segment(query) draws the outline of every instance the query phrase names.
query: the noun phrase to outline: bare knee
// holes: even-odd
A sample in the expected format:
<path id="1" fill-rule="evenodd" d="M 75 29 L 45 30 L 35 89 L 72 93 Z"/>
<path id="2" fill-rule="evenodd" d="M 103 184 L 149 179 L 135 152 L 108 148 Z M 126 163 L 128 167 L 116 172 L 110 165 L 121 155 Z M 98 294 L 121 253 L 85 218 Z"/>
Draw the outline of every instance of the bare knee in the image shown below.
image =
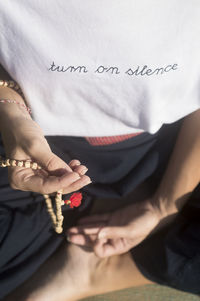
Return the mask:
<path id="1" fill-rule="evenodd" d="M 97 267 L 91 274 L 91 287 L 95 290 L 95 294 L 100 293 L 103 286 L 103 292 L 109 292 L 117 290 L 125 289 L 125 288 L 144 285 L 153 283 L 144 277 L 137 267 L 132 257 L 130 252 L 124 254 L 112 256 L 107 258 L 101 259 L 100 260 Z"/>

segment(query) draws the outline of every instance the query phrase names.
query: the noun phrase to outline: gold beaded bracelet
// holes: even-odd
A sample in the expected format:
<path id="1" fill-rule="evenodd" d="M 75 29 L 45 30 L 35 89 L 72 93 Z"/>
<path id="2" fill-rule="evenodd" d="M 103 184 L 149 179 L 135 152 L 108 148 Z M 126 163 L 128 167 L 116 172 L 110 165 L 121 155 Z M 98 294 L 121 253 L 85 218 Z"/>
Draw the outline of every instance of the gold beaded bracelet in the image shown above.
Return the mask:
<path id="1" fill-rule="evenodd" d="M 0 99 L 0 103 L 5 103 L 16 104 L 26 109 L 31 116 L 31 109 L 24 104 L 19 102 L 15 100 L 5 99 Z"/>
<path id="2" fill-rule="evenodd" d="M 24 95 L 20 87 L 15 81 L 11 80 L 0 80 L 0 87 L 6 87 L 10 88 L 14 90 L 20 94 L 25 101 L 25 99 Z"/>
<path id="3" fill-rule="evenodd" d="M 11 80 L 0 80 L 0 87 L 6 87 L 10 88 L 14 90 L 22 97 L 25 104 L 23 104 L 15 100 L 6 99 L 2 99 L 1 98 L 0 103 L 14 103 L 20 105 L 20 106 L 25 108 L 31 116 L 31 110 L 27 105 L 27 103 L 23 93 L 20 87 L 15 81 Z"/>
<path id="4" fill-rule="evenodd" d="M 48 194 L 44 194 L 45 202 L 46 202 L 47 210 L 50 216 L 55 230 L 58 234 L 62 233 L 63 229 L 63 226 L 62 228 L 64 218 L 62 214 L 62 211 L 61 206 L 65 204 L 64 200 L 62 200 L 62 190 L 58 190 L 56 194 L 55 200 L 56 210 L 56 215 L 54 212 L 52 204 L 52 200 Z M 21 167 L 30 168 L 35 170 L 37 169 L 41 169 L 41 166 L 40 166 L 35 162 L 28 160 L 23 160 L 7 159 L 3 159 L 0 155 L 0 167 Z"/>

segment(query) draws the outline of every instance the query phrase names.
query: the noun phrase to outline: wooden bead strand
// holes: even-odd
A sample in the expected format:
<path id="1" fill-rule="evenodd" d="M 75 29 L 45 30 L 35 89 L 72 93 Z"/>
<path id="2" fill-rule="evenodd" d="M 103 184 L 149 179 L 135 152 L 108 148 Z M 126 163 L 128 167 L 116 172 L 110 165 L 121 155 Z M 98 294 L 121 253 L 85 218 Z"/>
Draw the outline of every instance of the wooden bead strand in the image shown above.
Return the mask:
<path id="1" fill-rule="evenodd" d="M 46 202 L 47 210 L 51 218 L 54 228 L 57 233 L 62 233 L 63 229 L 62 227 L 64 218 L 62 214 L 62 211 L 61 206 L 65 204 L 65 203 L 62 199 L 62 190 L 60 190 L 56 193 L 55 202 L 56 212 L 55 214 L 53 208 L 52 204 L 52 200 L 48 194 L 44 194 L 45 202 Z M 0 167 L 19 167 L 30 168 L 34 170 L 41 169 L 41 167 L 37 163 L 30 160 L 23 160 L 7 159 L 3 159 L 0 155 Z M 9 80 L 0 80 L 0 87 L 6 87 L 10 88 L 14 90 L 21 95 L 25 102 L 25 98 L 23 93 L 20 87 L 15 81 Z M 4 103 L 8 102 L 11 103 L 15 103 L 21 106 L 23 106 L 31 115 L 31 109 L 25 105 L 17 102 L 18 101 L 12 100 L 7 100 L 2 99 L 4 100 L 0 100 L 0 102 Z"/>
<path id="2" fill-rule="evenodd" d="M 58 190 L 56 194 L 55 201 L 56 209 L 56 213 L 54 212 L 52 204 L 52 200 L 48 194 L 44 194 L 45 202 L 46 202 L 47 210 L 51 218 L 55 231 L 59 234 L 63 232 L 63 226 L 62 228 L 64 218 L 62 214 L 62 210 L 61 208 L 65 203 L 62 199 L 62 190 Z M 41 169 L 41 167 L 37 163 L 30 160 L 23 160 L 7 159 L 3 159 L 0 155 L 0 167 L 21 167 L 30 168 L 35 170 L 37 169 Z"/>

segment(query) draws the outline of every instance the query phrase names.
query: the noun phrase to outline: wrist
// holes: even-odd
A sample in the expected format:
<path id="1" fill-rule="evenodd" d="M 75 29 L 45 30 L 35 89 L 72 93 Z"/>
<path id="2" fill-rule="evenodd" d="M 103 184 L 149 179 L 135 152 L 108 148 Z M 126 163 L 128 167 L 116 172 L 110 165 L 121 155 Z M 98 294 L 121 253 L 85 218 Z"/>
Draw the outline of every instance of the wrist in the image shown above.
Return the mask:
<path id="1" fill-rule="evenodd" d="M 185 177 L 185 176 L 177 181 L 178 182 L 174 181 L 176 183 L 168 182 L 162 182 L 154 194 L 152 198 L 152 202 L 157 209 L 163 217 L 176 214 L 176 213 L 180 212 L 188 200 L 196 186 L 198 185 L 199 181 L 197 181 L 198 177 L 194 181 L 193 177 L 193 173 L 191 172 L 188 177 Z"/>
<path id="2" fill-rule="evenodd" d="M 3 103 L 1 108 L 1 103 L 0 105 L 0 132 L 3 133 L 3 132 L 8 130 L 9 129 L 14 130 L 14 124 L 17 122 L 25 120 L 30 120 L 32 119 L 29 113 L 24 110 L 23 112 L 23 108 L 18 108 L 16 104 L 5 104 L 5 107 Z"/>
<path id="3" fill-rule="evenodd" d="M 43 145 L 46 140 L 42 131 L 38 124 L 33 120 L 31 119 L 19 118 L 17 117 L 13 119 L 10 122 L 9 126 L 3 128 L 3 130 L 1 134 L 6 156 L 10 158 L 14 158 L 19 155 L 17 154 L 22 152 L 28 154 L 30 149 L 34 148 L 36 144 L 37 145 Z"/>
<path id="4" fill-rule="evenodd" d="M 15 101 L 18 103 L 0 102 L 0 131 L 2 132 L 6 129 L 12 127 L 13 129 L 13 122 L 18 119 L 32 119 L 29 113 L 25 107 L 22 106 L 25 106 L 23 99 L 16 93 L 13 97 L 9 97 L 9 93 L 11 93 L 5 88 L 1 88 L 0 91 L 0 99 L 2 100 L 6 99 L 4 100 L 10 99 L 11 101 Z M 7 91 L 2 91 L 2 90 L 6 90 Z"/>
<path id="5" fill-rule="evenodd" d="M 23 115 L 25 111 L 26 113 L 26 105 L 24 100 L 20 94 L 12 89 L 8 87 L 0 87 L 0 100 L 8 100 L 3 103 L 0 103 L 0 113 L 1 115 L 8 112 L 15 112 L 15 108 L 18 112 L 21 111 Z M 7 101 L 13 102 L 17 102 L 15 103 L 7 103 Z M 18 104 L 18 108 L 17 106 Z"/>
<path id="6" fill-rule="evenodd" d="M 179 212 L 178 207 L 175 201 L 173 201 L 173 200 L 155 193 L 151 199 L 151 201 L 152 205 L 157 212 L 157 213 L 160 217 L 160 219 L 162 219 L 170 215 L 173 215 Z"/>
<path id="7" fill-rule="evenodd" d="M 24 103 L 16 101 L 17 100 L 11 99 L 0 99 L 0 115 L 1 119 L 5 117 L 6 118 L 10 118 L 14 117 L 14 118 L 19 116 L 30 119 L 31 117 L 30 115 L 31 111 Z"/>
<path id="8" fill-rule="evenodd" d="M 156 197 L 155 195 L 151 198 L 150 199 L 150 207 L 152 208 L 151 211 L 153 212 L 157 219 L 157 224 L 156 226 L 151 233 L 151 235 L 172 223 L 176 217 L 178 212 L 177 208 L 172 204 L 172 206 L 166 206 L 167 203 L 169 203 L 168 200 L 164 199 L 160 197 Z"/>

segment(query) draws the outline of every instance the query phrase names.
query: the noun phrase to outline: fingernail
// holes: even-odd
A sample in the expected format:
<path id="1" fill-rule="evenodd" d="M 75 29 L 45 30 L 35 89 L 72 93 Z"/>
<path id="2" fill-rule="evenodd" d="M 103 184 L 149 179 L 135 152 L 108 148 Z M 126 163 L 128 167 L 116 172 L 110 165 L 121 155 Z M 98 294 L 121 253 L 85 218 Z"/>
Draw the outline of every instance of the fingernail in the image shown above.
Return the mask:
<path id="1" fill-rule="evenodd" d="M 88 168 L 83 168 L 85 169 L 81 170 L 80 174 L 83 175 L 88 171 Z"/>
<path id="2" fill-rule="evenodd" d="M 66 239 L 69 243 L 70 241 L 71 243 L 69 235 L 66 235 Z"/>
<path id="3" fill-rule="evenodd" d="M 79 160 L 75 159 L 74 159 L 70 161 L 70 164 L 72 164 L 73 161 L 73 163 L 73 166 L 77 166 L 81 165 L 81 162 Z M 74 161 L 75 161 L 74 163 L 73 160 Z"/>
<path id="4" fill-rule="evenodd" d="M 98 235 L 98 239 L 102 239 L 105 238 L 106 234 L 105 232 L 101 231 Z"/>
<path id="5" fill-rule="evenodd" d="M 73 172 L 76 173 L 77 177 L 77 181 L 78 180 L 81 178 L 78 172 Z"/>
<path id="6" fill-rule="evenodd" d="M 85 182 L 85 184 L 89 184 L 93 182 L 89 179 L 88 178 Z"/>

